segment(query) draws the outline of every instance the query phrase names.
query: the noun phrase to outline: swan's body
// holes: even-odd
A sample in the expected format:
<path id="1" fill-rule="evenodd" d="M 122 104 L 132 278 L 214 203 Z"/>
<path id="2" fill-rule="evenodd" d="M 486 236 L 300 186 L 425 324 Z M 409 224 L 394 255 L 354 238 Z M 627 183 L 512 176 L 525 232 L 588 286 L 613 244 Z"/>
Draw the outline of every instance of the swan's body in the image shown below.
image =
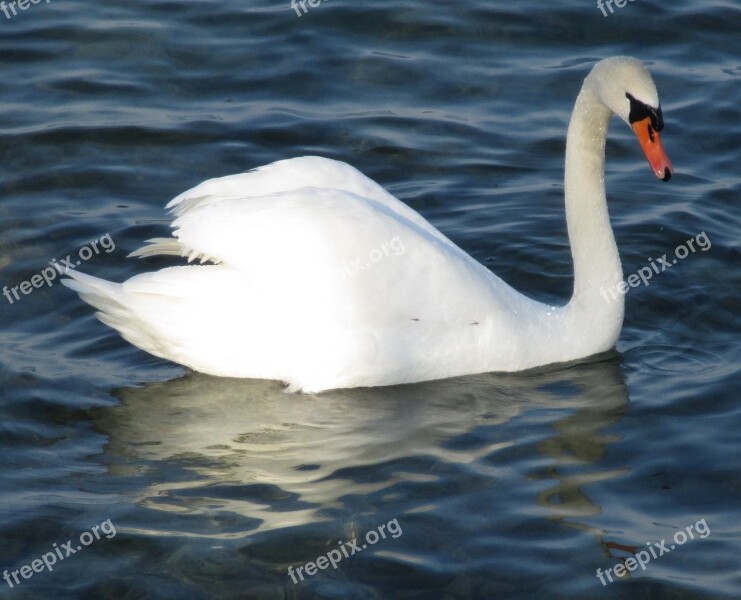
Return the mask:
<path id="1" fill-rule="evenodd" d="M 652 80 L 640 61 L 620 57 L 599 62 L 587 79 L 576 103 L 568 133 L 565 176 L 567 222 L 574 261 L 575 280 L 573 297 L 563 308 L 543 304 L 523 296 L 456 246 L 425 219 L 348 164 L 313 156 L 277 162 L 247 173 L 210 180 L 178 196 L 168 206 L 176 214 L 174 238 L 153 240 L 134 255 L 177 254 L 216 263 L 172 267 L 134 277 L 119 285 L 73 271 L 66 283 L 99 310 L 99 317 L 135 345 L 151 353 L 212 375 L 283 380 L 294 390 L 317 391 L 334 388 L 399 384 L 488 371 L 513 371 L 581 358 L 612 348 L 619 337 L 624 309 L 622 293 L 609 302 L 599 290 L 612 288 L 622 280 L 621 266 L 608 216 L 604 190 L 604 147 L 608 121 L 614 111 L 637 127 L 633 112 L 647 109 L 653 117 L 653 134 L 661 128 L 658 98 Z M 647 153 L 657 175 L 668 180 L 670 164 L 659 158 Z"/>

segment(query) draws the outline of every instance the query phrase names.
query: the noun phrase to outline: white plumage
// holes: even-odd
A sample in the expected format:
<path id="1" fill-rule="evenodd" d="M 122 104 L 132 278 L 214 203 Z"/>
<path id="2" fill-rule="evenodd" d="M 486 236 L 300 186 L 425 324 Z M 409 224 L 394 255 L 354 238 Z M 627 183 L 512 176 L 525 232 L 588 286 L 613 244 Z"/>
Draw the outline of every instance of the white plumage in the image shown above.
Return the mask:
<path id="1" fill-rule="evenodd" d="M 520 294 L 456 246 L 422 217 L 348 164 L 317 157 L 304 157 L 276 162 L 247 173 L 208 180 L 172 200 L 168 205 L 175 216 L 173 238 L 155 239 L 133 255 L 178 254 L 197 262 L 138 275 L 119 285 L 72 270 L 66 284 L 97 309 L 99 318 L 139 348 L 202 372 L 222 376 L 276 379 L 287 382 L 291 390 L 318 391 L 332 388 L 397 384 L 486 371 L 513 371 L 582 357 L 614 346 L 622 322 L 623 300 L 607 304 L 594 290 L 623 279 L 608 220 L 597 218 L 579 234 L 582 238 L 574 248 L 578 297 L 560 309 L 539 303 Z M 589 192 L 603 172 L 603 146 L 601 160 L 586 168 L 567 163 L 567 195 L 569 191 L 568 169 L 581 192 Z M 605 270 L 595 279 L 591 267 L 588 285 L 580 286 L 579 255 L 588 250 Z M 651 100 L 653 83 L 639 62 L 631 94 Z M 598 212 L 605 202 L 598 189 L 596 197 L 571 199 L 572 204 Z M 598 130 L 607 117 L 593 112 L 591 125 Z M 569 130 L 569 145 L 590 145 Z"/>

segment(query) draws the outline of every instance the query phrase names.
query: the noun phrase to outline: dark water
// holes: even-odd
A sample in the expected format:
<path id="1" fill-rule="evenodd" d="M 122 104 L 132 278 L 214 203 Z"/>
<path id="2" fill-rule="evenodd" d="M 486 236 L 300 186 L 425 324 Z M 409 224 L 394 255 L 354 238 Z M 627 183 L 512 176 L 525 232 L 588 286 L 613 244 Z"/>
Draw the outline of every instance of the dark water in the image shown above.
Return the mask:
<path id="1" fill-rule="evenodd" d="M 635 1 L 604 17 L 594 1 L 447 2 L 327 0 L 298 17 L 287 1 L 50 1 L 0 16 L 0 285 L 13 287 L 99 239 L 79 269 L 118 281 L 165 263 L 124 259 L 144 239 L 168 233 L 163 203 L 197 182 L 291 156 L 316 154 L 348 161 L 388 188 L 506 280 L 541 300 L 563 301 L 570 294 L 571 266 L 562 205 L 562 165 L 566 123 L 581 80 L 599 57 L 630 53 L 648 62 L 661 94 L 666 124 L 663 138 L 677 171 L 668 185 L 654 179 L 629 129 L 615 121 L 608 144 L 607 184 L 613 222 L 626 276 L 703 232 L 711 244 L 628 294 L 625 326 L 616 352 L 582 364 L 517 375 L 490 374 L 402 387 L 286 395 L 277 383 L 218 379 L 195 374 L 137 351 L 96 320 L 88 306 L 56 282 L 10 302 L 0 296 L 0 570 L 16 571 L 47 554 L 53 572 L 37 561 L 13 587 L 0 580 L 1 598 L 584 598 L 732 598 L 740 595 L 739 334 L 739 9 L 733 1 Z M 642 568 L 603 586 L 596 575 L 631 557 L 625 548 L 658 554 Z M 340 562 L 294 584 L 288 572 L 344 547 Z M 661 539 L 676 548 L 658 557 Z"/>

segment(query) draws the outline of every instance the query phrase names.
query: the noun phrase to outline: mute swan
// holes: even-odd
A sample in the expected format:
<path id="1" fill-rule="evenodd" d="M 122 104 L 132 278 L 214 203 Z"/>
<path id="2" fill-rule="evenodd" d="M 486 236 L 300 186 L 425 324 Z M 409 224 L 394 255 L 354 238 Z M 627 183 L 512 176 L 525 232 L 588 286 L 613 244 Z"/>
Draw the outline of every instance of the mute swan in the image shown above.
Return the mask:
<path id="1" fill-rule="evenodd" d="M 645 66 L 635 58 L 615 57 L 595 63 L 576 100 L 568 130 L 565 164 L 565 208 L 575 274 L 573 296 L 564 307 L 549 306 L 522 295 L 459 248 L 421 216 L 347 163 L 311 156 L 279 161 L 245 173 L 208 180 L 174 198 L 167 206 L 175 216 L 173 238 L 155 238 L 129 256 L 178 255 L 200 262 L 137 275 L 120 285 L 72 270 L 64 283 L 99 311 L 96 315 L 134 345 L 153 354 L 211 375 L 287 381 L 290 391 L 316 392 L 334 388 L 399 384 L 491 371 L 516 371 L 585 357 L 613 348 L 620 334 L 624 312 L 624 296 L 608 302 L 599 291 L 623 281 L 621 266 L 608 215 L 604 186 L 604 151 L 609 119 L 614 112 L 632 127 L 655 175 L 666 182 L 673 170 L 658 136 L 664 125 L 656 88 Z"/>

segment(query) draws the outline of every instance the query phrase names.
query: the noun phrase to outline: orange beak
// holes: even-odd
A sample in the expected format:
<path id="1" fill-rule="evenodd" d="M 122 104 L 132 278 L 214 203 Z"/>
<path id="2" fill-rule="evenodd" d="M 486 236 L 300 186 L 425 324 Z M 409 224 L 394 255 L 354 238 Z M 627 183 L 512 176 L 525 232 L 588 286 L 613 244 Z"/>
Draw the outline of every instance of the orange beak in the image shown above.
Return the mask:
<path id="1" fill-rule="evenodd" d="M 652 127 L 650 116 L 635 122 L 631 125 L 646 156 L 650 165 L 656 176 L 664 181 L 668 181 L 672 177 L 673 167 L 669 158 L 661 142 L 659 132 Z"/>

